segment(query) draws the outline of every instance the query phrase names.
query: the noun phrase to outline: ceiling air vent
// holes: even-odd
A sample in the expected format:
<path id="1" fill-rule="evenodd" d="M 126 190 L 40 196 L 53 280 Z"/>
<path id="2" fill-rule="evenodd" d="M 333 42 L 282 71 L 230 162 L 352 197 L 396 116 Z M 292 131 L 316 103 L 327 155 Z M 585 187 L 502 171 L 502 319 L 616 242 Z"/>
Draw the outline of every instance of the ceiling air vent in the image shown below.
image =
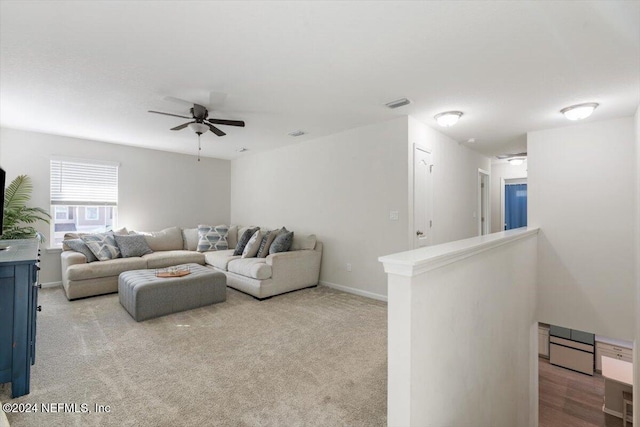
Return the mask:
<path id="1" fill-rule="evenodd" d="M 411 101 L 406 98 L 402 98 L 385 104 L 386 108 L 394 109 L 407 105 L 411 103 Z"/>

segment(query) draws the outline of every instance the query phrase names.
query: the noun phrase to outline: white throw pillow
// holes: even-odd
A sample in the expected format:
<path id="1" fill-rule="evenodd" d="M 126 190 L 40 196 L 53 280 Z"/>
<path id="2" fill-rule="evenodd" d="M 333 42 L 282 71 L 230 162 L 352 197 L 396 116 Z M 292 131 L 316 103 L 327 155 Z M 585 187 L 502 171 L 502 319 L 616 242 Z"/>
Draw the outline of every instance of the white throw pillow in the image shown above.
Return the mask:
<path id="1" fill-rule="evenodd" d="M 257 230 L 253 235 L 245 247 L 242 254 L 242 258 L 249 258 L 256 257 L 259 249 L 262 238 L 262 234 L 261 230 Z"/>

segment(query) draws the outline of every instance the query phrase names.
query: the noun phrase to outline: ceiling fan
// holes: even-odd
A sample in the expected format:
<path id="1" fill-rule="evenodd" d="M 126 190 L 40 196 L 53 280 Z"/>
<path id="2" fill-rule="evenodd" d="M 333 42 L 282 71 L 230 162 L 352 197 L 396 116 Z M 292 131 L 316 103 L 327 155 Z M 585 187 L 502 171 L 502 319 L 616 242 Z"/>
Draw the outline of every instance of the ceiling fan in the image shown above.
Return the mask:
<path id="1" fill-rule="evenodd" d="M 193 130 L 196 134 L 200 135 L 209 130 L 220 137 L 227 134 L 214 125 L 220 125 L 244 127 L 245 121 L 208 118 L 209 113 L 206 107 L 195 103 L 193 103 L 193 107 L 190 108 L 191 117 L 170 113 L 150 110 L 147 112 L 189 119 L 193 119 L 193 121 L 171 128 L 171 130 L 176 131 L 181 130 L 187 127 Z"/>

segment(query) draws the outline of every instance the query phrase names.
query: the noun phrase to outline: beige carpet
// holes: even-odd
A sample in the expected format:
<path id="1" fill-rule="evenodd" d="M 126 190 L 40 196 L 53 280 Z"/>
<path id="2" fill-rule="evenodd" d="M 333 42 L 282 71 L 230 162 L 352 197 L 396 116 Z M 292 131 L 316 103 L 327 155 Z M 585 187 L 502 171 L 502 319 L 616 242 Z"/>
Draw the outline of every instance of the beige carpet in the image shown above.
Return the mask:
<path id="1" fill-rule="evenodd" d="M 120 305 L 116 294 L 68 302 L 60 288 L 42 289 L 39 302 L 44 307 L 38 319 L 36 364 L 32 368 L 31 394 L 11 400 L 9 384 L 0 385 L 0 402 L 86 403 L 92 411 L 95 404 L 110 405 L 111 413 L 7 414 L 12 427 L 27 426 L 380 426 L 386 424 L 387 308 L 385 303 L 345 293 L 320 286 L 260 301 L 229 288 L 227 302 L 139 323 L 135 322 Z"/>

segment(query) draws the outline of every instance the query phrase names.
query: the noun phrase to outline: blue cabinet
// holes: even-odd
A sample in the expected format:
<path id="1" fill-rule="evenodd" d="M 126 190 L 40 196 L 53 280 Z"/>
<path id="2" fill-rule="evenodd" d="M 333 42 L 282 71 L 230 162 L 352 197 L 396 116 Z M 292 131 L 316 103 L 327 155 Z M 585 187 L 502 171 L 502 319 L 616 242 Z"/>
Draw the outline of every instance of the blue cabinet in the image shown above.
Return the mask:
<path id="1" fill-rule="evenodd" d="M 12 382 L 12 397 L 18 397 L 30 393 L 30 370 L 35 361 L 36 329 L 36 318 L 39 307 L 37 303 L 38 290 L 39 252 L 39 243 L 35 240 L 0 240 L 0 288 L 0 383 Z"/>

